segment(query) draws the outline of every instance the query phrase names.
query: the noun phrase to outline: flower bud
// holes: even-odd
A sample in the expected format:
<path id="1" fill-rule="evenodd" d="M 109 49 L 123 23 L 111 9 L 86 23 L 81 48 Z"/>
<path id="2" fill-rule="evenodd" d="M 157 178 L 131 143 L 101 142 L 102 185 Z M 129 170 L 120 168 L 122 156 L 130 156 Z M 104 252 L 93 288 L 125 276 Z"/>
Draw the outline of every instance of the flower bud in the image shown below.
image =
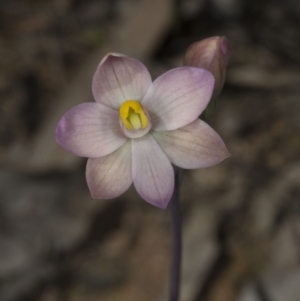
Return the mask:
<path id="1" fill-rule="evenodd" d="M 225 81 L 226 73 L 226 68 L 229 60 L 230 54 L 230 46 L 228 40 L 224 37 L 211 37 L 192 44 L 186 51 L 184 59 L 184 65 L 198 67 L 203 68 L 209 71 L 214 75 L 215 79 L 215 83 L 213 95 L 213 98 L 217 96 L 221 91 L 223 87 Z"/>

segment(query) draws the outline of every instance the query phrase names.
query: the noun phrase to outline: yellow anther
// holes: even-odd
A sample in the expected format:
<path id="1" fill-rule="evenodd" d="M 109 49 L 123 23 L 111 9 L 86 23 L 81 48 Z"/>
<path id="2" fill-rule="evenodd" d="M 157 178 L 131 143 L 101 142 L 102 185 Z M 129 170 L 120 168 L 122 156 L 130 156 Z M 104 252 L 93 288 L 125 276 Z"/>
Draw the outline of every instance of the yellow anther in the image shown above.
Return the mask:
<path id="1" fill-rule="evenodd" d="M 120 117 L 124 125 L 128 130 L 135 129 L 137 130 L 146 128 L 148 125 L 148 118 L 143 109 L 143 108 L 139 102 L 134 100 L 126 100 L 121 106 L 119 110 Z"/>

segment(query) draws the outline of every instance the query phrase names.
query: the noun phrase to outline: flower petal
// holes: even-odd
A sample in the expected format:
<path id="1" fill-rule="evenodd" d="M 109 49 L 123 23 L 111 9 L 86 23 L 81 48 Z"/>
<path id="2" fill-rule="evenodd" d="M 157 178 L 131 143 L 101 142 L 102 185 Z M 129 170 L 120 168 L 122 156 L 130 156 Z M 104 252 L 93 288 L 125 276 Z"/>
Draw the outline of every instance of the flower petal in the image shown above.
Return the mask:
<path id="1" fill-rule="evenodd" d="M 204 121 L 197 119 L 192 123 L 182 128 L 173 131 L 163 132 L 152 132 L 153 136 L 174 165 L 187 169 L 202 168 L 210 167 L 219 163 L 230 155 L 221 137 L 208 125 Z"/>
<path id="2" fill-rule="evenodd" d="M 121 147 L 110 155 L 99 158 L 89 159 L 87 163 L 86 173 L 87 183 L 91 193 L 92 198 L 101 199 L 108 199 L 117 197 L 127 190 L 132 183 L 131 168 L 131 145 L 130 140 Z"/>
<path id="3" fill-rule="evenodd" d="M 168 158 L 151 135 L 148 134 L 140 138 L 132 139 L 132 175 L 134 184 L 137 191 L 143 199 L 153 205 L 164 209 L 166 208 L 174 190 L 174 170 Z"/>
<path id="4" fill-rule="evenodd" d="M 55 134 L 57 142 L 63 146 L 66 150 L 79 156 L 88 157 L 99 157 L 107 155 L 119 148 L 127 139 L 123 134 L 120 128 L 118 112 L 106 106 L 96 103 L 82 103 L 65 113 L 58 123 Z"/>
<path id="5" fill-rule="evenodd" d="M 119 109 L 120 105 L 126 100 L 135 100 L 140 101 L 151 84 L 151 77 L 146 67 L 142 63 L 135 59 L 118 54 L 114 54 L 110 53 L 101 61 L 97 69 L 93 78 L 92 89 L 95 100 L 112 108 Z"/>
<path id="6" fill-rule="evenodd" d="M 214 78 L 211 73 L 203 69 L 192 67 L 182 67 L 168 71 L 156 79 L 147 91 L 146 94 L 142 100 L 142 104 L 148 111 L 151 117 L 153 128 L 158 131 L 173 130 L 186 125 L 194 121 L 202 112 L 206 107 L 211 97 L 214 84 Z"/>

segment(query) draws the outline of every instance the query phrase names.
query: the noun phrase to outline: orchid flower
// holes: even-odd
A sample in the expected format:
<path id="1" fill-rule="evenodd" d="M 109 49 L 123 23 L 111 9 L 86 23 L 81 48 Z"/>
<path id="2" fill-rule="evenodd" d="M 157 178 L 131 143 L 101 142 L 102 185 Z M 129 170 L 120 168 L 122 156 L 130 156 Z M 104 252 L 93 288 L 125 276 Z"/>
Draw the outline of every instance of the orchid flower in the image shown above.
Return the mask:
<path id="1" fill-rule="evenodd" d="M 213 166 L 229 156 L 226 146 L 218 134 L 208 125 L 198 118 L 210 101 L 214 86 L 214 76 L 206 70 L 194 67 L 182 67 L 170 70 L 162 75 L 152 82 L 150 74 L 144 65 L 136 59 L 118 54 L 110 53 L 101 61 L 93 78 L 92 87 L 93 94 L 96 102 L 89 102 L 80 104 L 66 112 L 60 120 L 56 129 L 56 140 L 68 151 L 79 156 L 88 157 L 86 172 L 87 183 L 93 198 L 102 199 L 114 198 L 125 192 L 133 183 L 140 196 L 149 203 L 160 208 L 166 208 L 174 190 L 174 172 L 173 165 L 186 169 L 204 168 Z"/>

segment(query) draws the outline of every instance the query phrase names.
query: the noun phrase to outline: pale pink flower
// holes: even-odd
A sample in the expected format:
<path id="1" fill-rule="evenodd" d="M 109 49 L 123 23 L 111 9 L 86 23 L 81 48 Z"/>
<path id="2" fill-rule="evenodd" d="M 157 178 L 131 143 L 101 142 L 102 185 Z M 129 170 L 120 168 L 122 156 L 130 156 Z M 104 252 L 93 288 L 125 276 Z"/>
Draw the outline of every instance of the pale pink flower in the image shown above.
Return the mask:
<path id="1" fill-rule="evenodd" d="M 56 129 L 56 139 L 65 149 L 79 156 L 88 157 L 86 172 L 87 183 L 93 198 L 106 199 L 117 197 L 127 190 L 133 183 L 137 191 L 144 200 L 160 208 L 166 208 L 174 190 L 174 171 L 172 164 L 185 169 L 204 168 L 212 166 L 230 156 L 220 136 L 208 125 L 203 121 L 198 119 L 210 100 L 214 85 L 214 78 L 211 73 L 203 69 L 192 67 L 183 67 L 174 69 L 165 73 L 152 82 L 150 74 L 144 65 L 136 59 L 117 54 L 108 54 L 100 63 L 93 78 L 92 89 L 96 103 L 83 103 L 66 112 L 59 122 Z"/>

